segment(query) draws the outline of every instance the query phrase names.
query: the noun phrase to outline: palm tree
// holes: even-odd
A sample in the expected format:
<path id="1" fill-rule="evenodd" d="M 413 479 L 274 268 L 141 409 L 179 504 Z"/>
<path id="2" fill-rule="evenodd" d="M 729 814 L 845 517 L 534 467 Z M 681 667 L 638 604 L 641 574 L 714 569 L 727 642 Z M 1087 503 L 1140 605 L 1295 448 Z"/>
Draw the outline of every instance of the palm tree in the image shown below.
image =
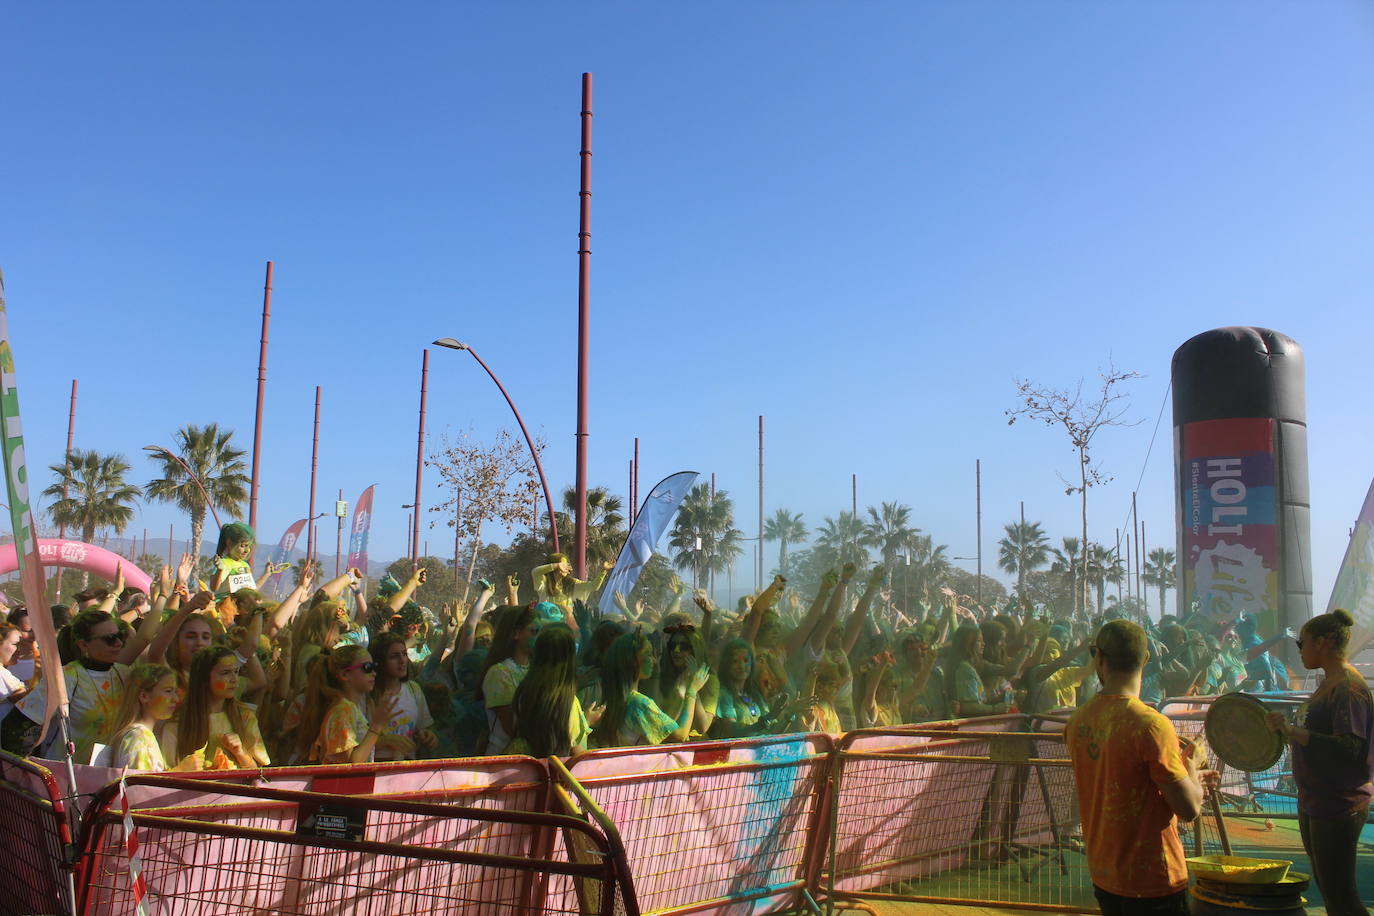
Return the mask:
<path id="1" fill-rule="evenodd" d="M 998 559 L 999 568 L 1007 572 L 1016 574 L 1018 598 L 1024 594 L 1026 574 L 1041 568 L 1048 562 L 1050 550 L 1048 539 L 1039 522 L 1013 522 L 1004 526 L 1006 535 L 998 541 L 999 554 Z"/>
<path id="2" fill-rule="evenodd" d="M 909 590 L 919 596 L 923 606 L 930 607 L 932 603 L 932 595 L 945 584 L 951 568 L 946 545 L 935 545 L 930 535 L 916 535 L 912 540 L 911 547 L 907 555 L 907 568 L 905 577 Z"/>
<path id="3" fill-rule="evenodd" d="M 1115 549 L 1111 549 L 1100 543 L 1092 543 L 1089 547 L 1087 573 L 1088 581 L 1096 587 L 1097 597 L 1097 610 L 1100 614 L 1104 609 L 1106 584 L 1120 582 L 1124 574 L 1124 566 Z"/>
<path id="4" fill-rule="evenodd" d="M 243 460 L 245 452 L 231 445 L 232 430 L 220 430 L 217 424 L 211 423 L 203 427 L 188 425 L 177 432 L 176 437 L 180 457 L 203 486 L 213 505 L 231 515 L 239 513 L 247 499 L 249 480 Z M 162 477 L 150 481 L 144 488 L 148 498 L 171 503 L 189 514 L 192 528 L 191 554 L 199 558 L 207 506 L 204 495 L 179 462 L 165 454 L 153 454 L 152 459 L 161 463 Z"/>
<path id="5" fill-rule="evenodd" d="M 764 537 L 765 541 L 779 541 L 779 573 L 786 578 L 789 545 L 803 541 L 809 533 L 800 513 L 795 514 L 785 509 L 780 508 L 765 522 Z"/>
<path id="6" fill-rule="evenodd" d="M 710 573 L 726 571 L 744 551 L 740 543 L 744 533 L 733 525 L 733 503 L 726 490 L 716 490 L 713 494 L 709 484 L 698 484 L 691 489 L 680 506 L 670 536 L 669 544 L 676 552 L 673 562 L 677 569 L 692 570 L 697 586 L 704 586 Z"/>
<path id="7" fill-rule="evenodd" d="M 80 531 L 82 541 L 92 544 L 97 530 L 103 528 L 122 533 L 134 517 L 133 504 L 137 503 L 141 495 L 139 488 L 128 483 L 123 476 L 132 469 L 121 454 L 103 455 L 95 451 L 77 449 L 68 454 L 66 464 L 49 466 L 58 479 L 43 491 L 44 496 L 53 500 L 47 511 L 55 524 Z M 89 574 L 83 571 L 82 588 L 88 584 Z"/>
<path id="8" fill-rule="evenodd" d="M 603 487 L 592 487 L 587 492 L 587 560 L 588 574 L 594 576 L 600 573 L 593 573 L 603 562 L 614 562 L 626 537 L 622 499 Z M 568 486 L 562 493 L 562 509 L 557 518 L 560 544 L 571 545 L 575 539 L 576 488 Z"/>
<path id="9" fill-rule="evenodd" d="M 815 548 L 821 568 L 838 568 L 849 561 L 862 566 L 871 560 L 864 545 L 864 533 L 862 524 L 853 513 L 841 511 L 837 518 L 826 517 L 816 533 Z"/>
<path id="10" fill-rule="evenodd" d="M 1083 553 L 1080 539 L 1076 537 L 1063 537 L 1061 547 L 1049 549 L 1053 558 L 1050 567 L 1051 572 L 1068 581 L 1073 597 L 1073 612 L 1076 617 L 1079 613 L 1084 593 L 1082 570 Z"/>
<path id="11" fill-rule="evenodd" d="M 871 506 L 866 509 L 869 517 L 862 527 L 861 545 L 878 548 L 884 567 L 890 571 L 900 555 L 911 550 L 921 530 L 910 525 L 911 507 L 893 502 L 883 502 L 878 510 Z"/>
<path id="12" fill-rule="evenodd" d="M 1164 616 L 1167 591 L 1174 586 L 1176 573 L 1176 556 L 1174 552 L 1165 548 L 1156 548 L 1149 551 L 1142 579 L 1146 584 L 1158 587 L 1160 599 L 1160 616 Z"/>

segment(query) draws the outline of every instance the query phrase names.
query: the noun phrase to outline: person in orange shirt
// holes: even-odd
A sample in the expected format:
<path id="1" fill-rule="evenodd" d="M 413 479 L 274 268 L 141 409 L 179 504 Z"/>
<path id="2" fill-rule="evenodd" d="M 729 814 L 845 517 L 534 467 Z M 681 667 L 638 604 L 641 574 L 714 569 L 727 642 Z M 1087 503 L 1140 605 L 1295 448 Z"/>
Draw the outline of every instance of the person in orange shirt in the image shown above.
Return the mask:
<path id="1" fill-rule="evenodd" d="M 1105 916 L 1135 916 L 1139 914 L 1187 914 L 1187 871 L 1174 817 L 1192 820 L 1200 815 L 1205 785 L 1216 785 L 1217 773 L 1201 770 L 1190 745 L 1183 749 L 1171 721 L 1139 700 L 1142 673 L 1149 656 L 1145 631 L 1135 622 L 1117 618 L 1104 624 L 1090 648 L 1094 668 L 1103 689 L 1072 716 L 1066 730 L 1066 741 L 1076 781 L 1088 861 L 1096 898 Z"/>

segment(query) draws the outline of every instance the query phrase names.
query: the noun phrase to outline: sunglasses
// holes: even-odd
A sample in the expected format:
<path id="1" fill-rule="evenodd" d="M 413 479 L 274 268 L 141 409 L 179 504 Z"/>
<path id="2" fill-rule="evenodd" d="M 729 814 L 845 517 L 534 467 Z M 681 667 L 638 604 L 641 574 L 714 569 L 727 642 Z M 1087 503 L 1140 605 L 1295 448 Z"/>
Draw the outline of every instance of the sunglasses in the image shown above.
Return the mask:
<path id="1" fill-rule="evenodd" d="M 98 640 L 103 642 L 109 646 L 122 645 L 124 642 L 124 637 L 117 633 L 100 636 L 92 637 L 93 640 Z"/>
<path id="2" fill-rule="evenodd" d="M 348 671 L 356 669 L 361 669 L 364 674 L 373 674 L 377 672 L 378 666 L 374 661 L 367 661 L 349 666 L 343 670 Z"/>

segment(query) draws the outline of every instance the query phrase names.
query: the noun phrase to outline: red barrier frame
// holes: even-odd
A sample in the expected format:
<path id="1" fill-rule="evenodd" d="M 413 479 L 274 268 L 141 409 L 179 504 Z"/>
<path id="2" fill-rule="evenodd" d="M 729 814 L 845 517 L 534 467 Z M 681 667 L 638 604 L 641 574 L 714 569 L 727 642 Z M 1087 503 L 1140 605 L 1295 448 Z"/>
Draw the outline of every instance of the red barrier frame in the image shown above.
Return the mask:
<path id="1" fill-rule="evenodd" d="M 365 797 L 221 784 L 213 785 L 215 794 L 251 798 L 301 807 L 327 805 L 339 808 L 448 819 L 458 818 L 491 824 L 516 823 L 538 828 L 537 836 L 559 830 L 576 834 L 599 853 L 602 867 L 533 856 L 525 857 L 364 840 L 356 841 L 293 834 L 285 831 L 221 824 L 135 810 L 131 815 L 136 826 L 231 838 L 374 855 L 402 855 L 423 860 L 510 869 L 528 873 L 519 895 L 521 912 L 539 912 L 550 874 L 601 881 L 614 892 L 604 895 L 601 914 L 612 916 L 615 901 L 623 895 L 621 876 L 627 873 L 604 836 L 582 819 L 558 814 L 424 803 L 381 797 Z M 80 839 L 81 889 L 77 913 L 87 913 L 93 904 L 90 893 L 95 886 L 91 873 L 103 855 L 105 833 L 111 823 L 121 823 L 125 814 L 112 809 L 119 795 L 119 784 L 112 784 L 98 793 L 88 811 Z M 151 776 L 128 776 L 128 784 L 198 792 L 207 780 Z"/>
<path id="2" fill-rule="evenodd" d="M 0 914 L 27 914 L 66 909 L 73 889 L 73 862 L 75 857 L 68 814 L 58 783 L 50 769 L 0 750 L 0 798 L 4 799 L 7 816 L 0 819 L 0 845 L 11 858 L 5 872 L 8 878 L 6 893 L 0 895 Z M 14 771 L 21 773 L 45 792 L 46 798 L 24 786 Z"/>
<path id="3" fill-rule="evenodd" d="M 799 776 L 810 783 L 804 792 L 791 796 L 792 803 L 809 804 L 809 809 L 799 813 L 779 811 L 779 817 L 794 823 L 800 820 L 801 852 L 794 865 L 785 866 L 790 876 L 786 880 L 724 895 L 679 901 L 654 907 L 655 900 L 666 892 L 656 893 L 653 879 L 662 872 L 647 874 L 634 863 L 659 862 L 664 858 L 662 850 L 646 854 L 636 848 L 635 827 L 642 819 L 620 822 L 616 825 L 623 842 L 627 864 L 635 874 L 635 893 L 645 912 L 683 914 L 715 911 L 746 912 L 738 907 L 750 906 L 749 913 L 764 913 L 797 908 L 808 903 L 815 880 L 816 848 L 823 834 L 826 797 L 833 753 L 833 739 L 829 734 L 798 734 L 791 735 L 645 747 L 617 748 L 589 751 L 570 760 L 567 767 L 570 777 L 585 788 L 587 795 L 599 809 L 598 791 L 636 784 L 647 786 L 641 803 L 648 804 L 655 784 L 678 782 L 695 785 L 694 793 L 710 792 L 711 788 L 699 784 L 722 774 L 779 772 L 788 767 L 805 767 L 812 771 Z M 647 756 L 691 758 L 685 765 L 600 776 L 579 775 L 578 769 L 600 760 Z M 812 754 L 771 759 L 731 760 L 733 754 L 808 741 L 817 748 Z M 708 879 L 719 883 L 729 871 L 725 862 L 698 863 L 696 868 L 684 855 L 677 874 L 704 875 L 710 870 L 701 866 L 714 864 L 714 871 Z M 696 830 L 674 834 L 679 837 L 710 831 L 698 825 Z M 708 847 L 696 846 L 689 851 L 701 852 Z"/>

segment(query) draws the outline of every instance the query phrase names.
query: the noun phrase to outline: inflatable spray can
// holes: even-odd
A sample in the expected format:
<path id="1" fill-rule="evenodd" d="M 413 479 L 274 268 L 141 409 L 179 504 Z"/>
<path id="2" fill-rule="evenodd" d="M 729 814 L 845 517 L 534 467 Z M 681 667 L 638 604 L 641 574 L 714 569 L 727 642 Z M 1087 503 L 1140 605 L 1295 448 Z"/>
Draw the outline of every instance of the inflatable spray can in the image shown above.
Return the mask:
<path id="1" fill-rule="evenodd" d="M 1311 616 L 1312 599 L 1304 357 L 1298 343 L 1282 333 L 1255 327 L 1228 327 L 1200 333 L 1176 349 L 1172 362 L 1177 528 L 1177 595 L 1179 616 L 1186 617 L 1194 603 L 1205 615 L 1229 621 L 1242 612 L 1253 615 L 1263 636 L 1278 634 L 1286 626 L 1298 627 Z"/>

